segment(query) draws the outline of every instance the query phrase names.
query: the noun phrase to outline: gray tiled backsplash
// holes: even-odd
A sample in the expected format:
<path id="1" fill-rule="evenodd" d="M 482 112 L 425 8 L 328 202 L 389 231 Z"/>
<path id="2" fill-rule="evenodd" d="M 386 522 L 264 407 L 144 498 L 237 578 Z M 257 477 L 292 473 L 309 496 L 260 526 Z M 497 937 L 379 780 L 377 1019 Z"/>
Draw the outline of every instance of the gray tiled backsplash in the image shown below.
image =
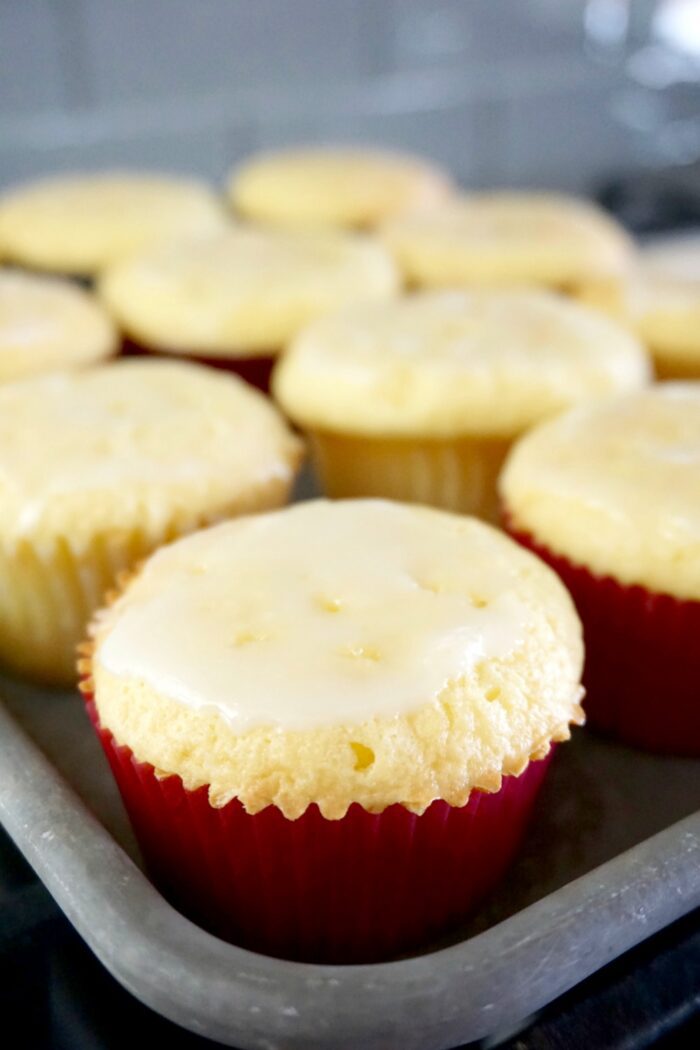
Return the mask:
<path id="1" fill-rule="evenodd" d="M 216 179 L 251 149 L 311 141 L 365 141 L 427 153 L 451 167 L 467 185 L 538 184 L 583 189 L 604 176 L 639 162 L 639 140 L 620 123 L 618 99 L 625 88 L 623 61 L 602 65 L 583 46 L 585 0 L 176 0 L 0 0 L 0 185 L 56 169 L 142 166 L 194 172 Z"/>
<path id="2" fill-rule="evenodd" d="M 84 40 L 90 57 L 93 101 L 97 105 L 116 99 L 135 99 L 203 91 L 229 86 L 233 90 L 267 82 L 289 85 L 310 80 L 346 77 L 363 72 L 363 14 L 366 2 L 313 0 L 282 3 L 278 0 L 84 0 L 79 0 L 84 18 Z"/>
<path id="3" fill-rule="evenodd" d="M 562 86 L 555 94 L 533 92 L 513 99 L 509 102 L 504 133 L 505 143 L 501 182 L 517 186 L 537 186 L 583 192 L 595 173 L 605 173 L 613 161 L 615 170 L 625 170 L 636 163 L 636 146 L 634 140 L 625 136 L 607 104 L 615 87 L 604 71 L 599 71 L 597 78 Z"/>
<path id="4" fill-rule="evenodd" d="M 205 128 L 189 127 L 129 133 L 112 130 L 104 135 L 93 138 L 86 136 L 74 141 L 28 144 L 9 151 L 6 157 L 0 150 L 0 171 L 5 182 L 15 182 L 47 173 L 122 168 L 162 169 L 181 174 L 192 173 L 219 182 L 229 166 L 232 156 L 242 156 L 251 151 L 252 137 L 251 132 L 241 129 L 228 140 L 219 127 Z M 225 149 L 228 141 L 237 146 L 237 151 Z"/>
<path id="5" fill-rule="evenodd" d="M 576 0 L 473 0 L 391 0 L 394 14 L 393 45 L 397 60 L 403 65 L 470 62 L 496 64 L 528 56 L 532 61 L 551 54 L 580 51 L 583 34 L 583 12 L 585 4 Z"/>
<path id="6" fill-rule="evenodd" d="M 65 63 L 59 24 L 60 12 L 51 0 L 0 0 L 0 116 L 6 113 L 30 113 L 64 106 L 67 102 L 66 84 L 64 75 Z"/>

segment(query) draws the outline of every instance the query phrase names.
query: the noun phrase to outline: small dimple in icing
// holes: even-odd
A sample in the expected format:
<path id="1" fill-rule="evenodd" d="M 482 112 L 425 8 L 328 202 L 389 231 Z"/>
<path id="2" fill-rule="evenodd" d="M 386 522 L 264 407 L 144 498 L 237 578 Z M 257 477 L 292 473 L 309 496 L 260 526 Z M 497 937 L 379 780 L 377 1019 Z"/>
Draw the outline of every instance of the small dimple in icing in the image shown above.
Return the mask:
<path id="1" fill-rule="evenodd" d="M 305 504 L 284 513 L 248 519 L 204 532 L 157 554 L 108 615 L 95 657 L 98 664 L 112 674 L 146 682 L 152 688 L 195 708 L 215 707 L 238 732 L 266 724 L 292 730 L 404 714 L 437 697 L 448 684 L 468 674 L 480 661 L 507 656 L 521 644 L 529 612 L 517 596 L 517 576 L 512 564 L 494 545 L 490 530 L 471 524 L 468 543 L 458 518 L 377 501 Z"/>

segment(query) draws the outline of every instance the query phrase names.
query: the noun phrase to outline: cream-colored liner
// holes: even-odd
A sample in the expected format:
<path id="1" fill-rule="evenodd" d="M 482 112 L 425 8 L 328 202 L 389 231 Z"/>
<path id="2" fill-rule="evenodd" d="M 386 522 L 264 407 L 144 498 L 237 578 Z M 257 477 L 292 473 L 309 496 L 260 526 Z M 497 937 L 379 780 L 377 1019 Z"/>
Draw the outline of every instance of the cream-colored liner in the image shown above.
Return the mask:
<path id="1" fill-rule="evenodd" d="M 435 506 L 461 513 L 468 513 L 493 522 L 498 520 L 497 478 L 511 443 L 508 439 L 497 437 L 473 437 L 430 440 L 410 439 L 381 439 L 343 435 L 326 431 L 312 431 L 309 436 L 312 459 L 324 492 L 334 498 L 366 497 L 376 496 Z"/>

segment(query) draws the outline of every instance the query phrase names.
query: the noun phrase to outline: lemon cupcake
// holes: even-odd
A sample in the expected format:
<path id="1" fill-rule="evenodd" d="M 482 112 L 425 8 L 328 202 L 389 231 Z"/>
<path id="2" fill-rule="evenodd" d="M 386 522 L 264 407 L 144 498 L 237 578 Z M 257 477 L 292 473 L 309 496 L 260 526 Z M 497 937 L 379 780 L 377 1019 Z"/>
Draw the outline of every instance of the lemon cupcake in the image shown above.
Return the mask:
<path id="1" fill-rule="evenodd" d="M 0 663 L 17 673 L 55 684 L 74 681 L 74 647 L 84 634 L 86 622 L 120 572 L 164 542 L 212 521 L 280 505 L 287 497 L 300 454 L 299 445 L 269 402 L 240 381 L 191 364 L 145 361 L 129 361 L 23 380 L 0 387 Z"/>
<path id="2" fill-rule="evenodd" d="M 336 961 L 384 957 L 416 946 L 461 919 L 502 875 L 521 839 L 552 743 L 568 739 L 570 723 L 580 722 L 582 638 L 571 600 L 553 572 L 498 531 L 469 518 L 382 501 L 314 502 L 205 529 L 156 553 L 129 581 L 116 601 L 98 616 L 80 666 L 89 709 L 118 781 L 148 865 L 159 886 L 182 910 L 219 935 L 271 954 Z"/>
<path id="3" fill-rule="evenodd" d="M 208 187 L 197 180 L 160 174 L 111 172 L 49 178 L 11 189 L 0 196 L 0 257 L 23 267 L 90 278 L 106 265 L 155 243 L 174 236 L 212 232 L 227 225 L 224 207 Z"/>
<path id="4" fill-rule="evenodd" d="M 274 375 L 273 391 L 286 413 L 309 434 L 316 467 L 325 491 L 332 496 L 382 496 L 435 505 L 488 518 L 497 518 L 496 478 L 511 442 L 530 426 L 580 401 L 641 386 L 650 376 L 645 352 L 634 337 L 601 314 L 542 290 L 458 290 L 422 293 L 386 304 L 351 308 L 308 327 L 284 356 Z"/>
<path id="5" fill-rule="evenodd" d="M 117 336 L 114 326 L 104 310 L 89 293 L 67 281 L 0 269 L 0 383 L 56 369 L 77 367 L 98 362 L 113 354 L 117 347 Z"/>
<path id="6" fill-rule="evenodd" d="M 629 286 L 629 308 L 637 331 L 652 353 L 658 375 L 662 378 L 683 378 L 700 379 L 700 234 L 655 241 L 640 252 L 636 269 Z"/>
<path id="7" fill-rule="evenodd" d="M 108 269 L 99 284 L 100 295 L 130 341 L 131 349 L 189 357 L 233 370 L 260 387 L 266 388 L 274 356 L 310 321 L 348 303 L 388 298 L 398 290 L 398 278 L 394 265 L 381 245 L 368 238 L 333 231 L 309 235 L 239 228 L 211 236 L 179 240 L 152 250 Z"/>
<path id="8" fill-rule="evenodd" d="M 443 200 L 451 193 L 451 182 L 446 173 L 423 159 L 403 154 L 364 148 L 337 147 L 295 149 L 254 156 L 231 174 L 228 186 L 229 197 L 237 212 L 246 219 L 275 226 L 290 227 L 340 227 L 354 229 L 371 229 L 383 220 L 408 211 L 426 211 Z"/>
<path id="9" fill-rule="evenodd" d="M 631 743 L 653 750 L 700 756 L 700 707 L 698 703 L 700 615 L 700 383 L 669 383 L 593 406 L 579 408 L 530 432 L 515 448 L 504 471 L 501 488 L 507 520 L 512 532 L 555 568 L 569 588 L 583 621 L 586 646 L 587 713 L 591 725 Z"/>
<path id="10" fill-rule="evenodd" d="M 425 215 L 410 215 L 387 222 L 383 229 L 383 236 L 408 281 L 416 287 L 443 287 L 466 285 L 532 284 L 558 290 L 606 310 L 620 311 L 624 284 L 632 255 L 631 241 L 619 225 L 601 209 L 582 199 L 546 193 L 491 192 L 467 194 L 452 199 Z"/>

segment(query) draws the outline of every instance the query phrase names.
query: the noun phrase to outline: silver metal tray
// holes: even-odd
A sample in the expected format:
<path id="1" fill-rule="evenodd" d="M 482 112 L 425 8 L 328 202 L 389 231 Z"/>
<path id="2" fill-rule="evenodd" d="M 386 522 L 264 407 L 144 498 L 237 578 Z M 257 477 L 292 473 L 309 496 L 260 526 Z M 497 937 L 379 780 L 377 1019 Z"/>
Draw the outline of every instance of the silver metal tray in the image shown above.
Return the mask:
<path id="1" fill-rule="evenodd" d="M 122 985 L 150 1007 L 189 1030 L 244 1050 L 339 1048 L 371 1050 L 439 1050 L 506 1031 L 619 954 L 700 904 L 700 762 L 643 755 L 578 731 L 572 744 L 560 747 L 541 798 L 525 850 L 505 882 L 469 926 L 455 932 L 453 940 L 417 956 L 375 965 L 339 967 L 290 963 L 244 951 L 210 936 L 176 912 L 146 879 L 117 791 L 77 694 L 38 691 L 5 679 L 0 682 L 0 820 L 92 950 Z"/>

